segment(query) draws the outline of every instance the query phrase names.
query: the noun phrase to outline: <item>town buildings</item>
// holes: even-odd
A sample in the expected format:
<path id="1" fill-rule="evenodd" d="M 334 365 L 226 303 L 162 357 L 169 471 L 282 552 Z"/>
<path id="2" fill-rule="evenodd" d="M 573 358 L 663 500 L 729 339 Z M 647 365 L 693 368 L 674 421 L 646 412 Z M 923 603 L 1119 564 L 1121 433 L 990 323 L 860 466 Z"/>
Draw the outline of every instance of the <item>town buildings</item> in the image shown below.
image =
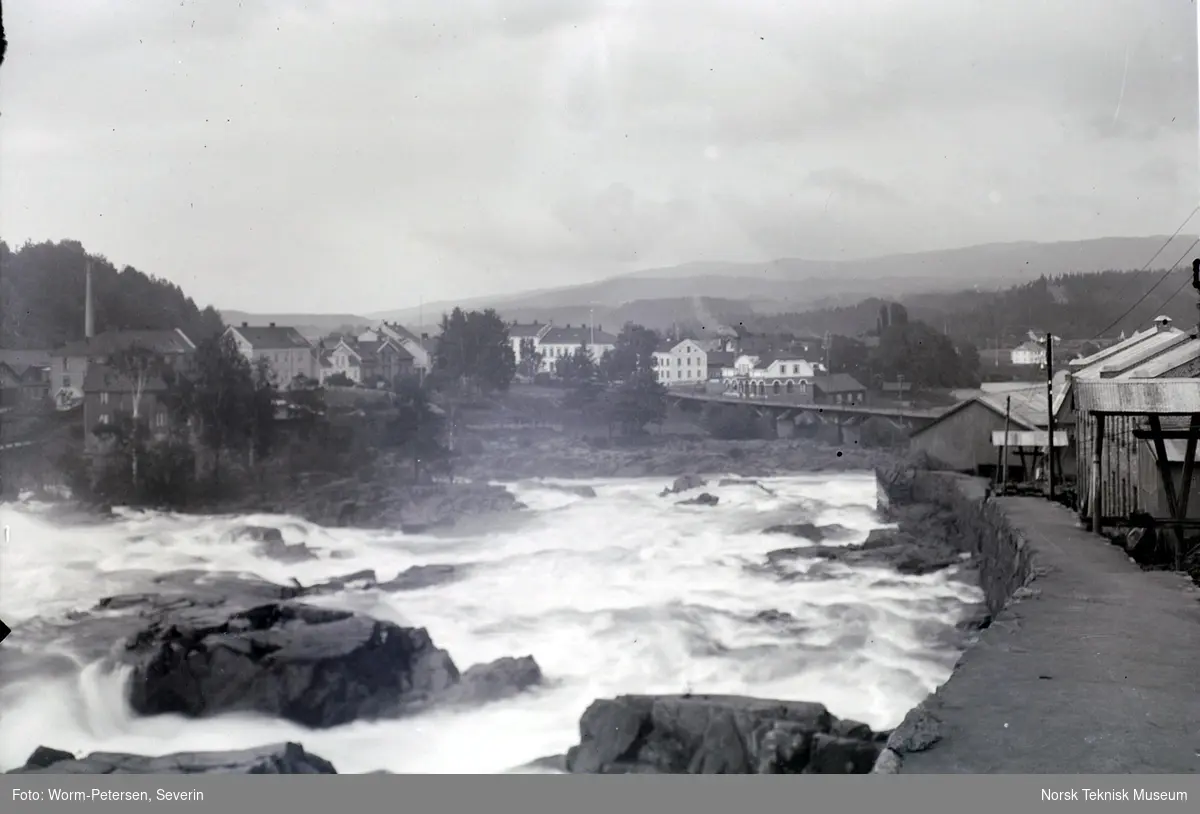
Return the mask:
<path id="1" fill-rule="evenodd" d="M 392 388 L 398 379 L 415 374 L 415 360 L 412 353 L 401 343 L 386 335 L 381 335 L 379 339 L 361 341 L 353 337 L 336 336 L 324 341 L 318 349 L 318 379 L 323 385 L 336 377 L 356 384 L 378 388 Z"/>
<path id="2" fill-rule="evenodd" d="M 85 379 L 89 366 L 94 363 L 107 364 L 117 355 L 138 349 L 160 356 L 169 364 L 178 364 L 195 351 L 195 344 L 179 329 L 169 330 L 132 330 L 104 332 L 66 345 L 51 352 L 50 378 L 49 387 L 60 409 L 67 409 L 83 401 Z"/>
<path id="3" fill-rule="evenodd" d="M 677 342 L 667 341 L 660 344 L 653 354 L 657 380 L 665 386 L 695 385 L 706 381 L 709 377 L 708 351 L 696 340 L 685 339 Z"/>
<path id="4" fill-rule="evenodd" d="M 1047 357 L 1045 343 L 1030 339 L 1020 344 L 1010 351 L 1010 363 L 1015 366 L 1045 366 Z"/>
<path id="5" fill-rule="evenodd" d="M 162 439 L 173 429 L 171 412 L 164 398 L 168 390 L 168 384 L 162 373 L 150 373 L 139 383 L 136 379 L 106 364 L 95 362 L 88 365 L 83 385 L 84 450 L 93 453 L 105 450 L 108 443 L 96 430 L 114 424 L 121 413 L 145 419 L 153 438 Z"/>
<path id="6" fill-rule="evenodd" d="M 550 323 L 535 322 L 524 324 L 513 321 L 508 326 L 508 333 L 515 360 L 518 365 L 518 371 L 525 372 L 525 366 L 521 363 L 529 361 L 522 358 L 522 344 L 526 342 L 531 343 L 533 354 L 542 353 L 540 346 L 541 341 L 552 328 Z"/>
<path id="7" fill-rule="evenodd" d="M 551 326 L 538 341 L 538 352 L 542 354 L 541 372 L 554 374 L 558 360 L 570 356 L 581 346 L 586 346 L 593 360 L 598 363 L 606 351 L 615 350 L 617 337 L 602 330 L 602 326 Z"/>
<path id="8" fill-rule="evenodd" d="M 411 362 L 406 362 L 401 354 L 396 354 L 391 362 L 381 359 L 380 364 L 386 367 L 393 364 L 406 366 L 408 372 L 423 379 L 432 370 L 434 345 L 430 337 L 426 334 L 419 336 L 398 323 L 383 321 L 378 325 L 361 333 L 355 338 L 359 344 L 382 342 L 387 338 L 395 348 L 411 356 Z"/>
<path id="9" fill-rule="evenodd" d="M 265 361 L 274 377 L 276 386 L 287 387 L 298 377 L 309 379 L 318 379 L 318 360 L 311 343 L 293 327 L 279 326 L 272 322 L 267 326 L 251 326 L 244 322 L 239 326 L 230 326 L 226 331 L 244 357 L 254 366 Z"/>
<path id="10" fill-rule="evenodd" d="M 0 407 L 9 407 L 37 405 L 50 398 L 50 371 L 51 359 L 49 351 L 29 350 L 0 350 Z"/>
<path id="11" fill-rule="evenodd" d="M 826 372 L 823 364 L 811 362 L 803 358 L 792 356 L 781 358 L 777 357 L 743 354 L 736 357 L 732 366 L 722 370 L 722 377 L 726 391 L 745 397 L 791 394 L 809 395 L 813 378 Z"/>

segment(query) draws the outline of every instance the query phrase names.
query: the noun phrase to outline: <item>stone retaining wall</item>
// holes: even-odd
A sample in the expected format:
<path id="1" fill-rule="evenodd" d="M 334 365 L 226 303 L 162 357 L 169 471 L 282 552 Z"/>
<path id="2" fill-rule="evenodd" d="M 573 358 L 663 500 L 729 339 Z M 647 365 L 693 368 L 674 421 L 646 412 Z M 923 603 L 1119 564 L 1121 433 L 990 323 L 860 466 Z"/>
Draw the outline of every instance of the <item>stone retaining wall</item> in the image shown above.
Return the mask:
<path id="1" fill-rule="evenodd" d="M 978 562 L 980 587 L 984 593 L 989 613 L 995 618 L 1028 584 L 1036 574 L 1034 551 L 1022 533 L 1008 519 L 1000 505 L 990 499 L 990 485 L 984 479 L 953 473 L 902 466 L 877 469 L 877 493 L 880 511 L 886 514 L 892 506 L 930 503 L 953 511 L 962 534 L 958 542 L 962 549 L 973 554 Z M 927 748 L 937 737 L 935 720 L 928 715 L 923 702 L 910 712 L 894 732 L 874 768 L 874 773 L 895 773 L 900 770 L 903 753 Z M 980 636 L 989 635 L 985 629 Z"/>

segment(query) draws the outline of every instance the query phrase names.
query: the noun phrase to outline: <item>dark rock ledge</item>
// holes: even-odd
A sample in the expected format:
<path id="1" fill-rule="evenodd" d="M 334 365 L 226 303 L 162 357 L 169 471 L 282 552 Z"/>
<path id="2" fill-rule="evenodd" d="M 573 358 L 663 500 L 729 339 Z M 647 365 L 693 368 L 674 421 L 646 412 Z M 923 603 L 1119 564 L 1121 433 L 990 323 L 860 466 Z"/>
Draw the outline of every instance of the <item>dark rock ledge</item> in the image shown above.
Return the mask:
<path id="1" fill-rule="evenodd" d="M 875 733 L 866 724 L 835 718 L 822 704 L 716 695 L 646 696 L 632 695 L 594 701 L 580 720 L 580 743 L 569 750 L 562 765 L 568 772 L 596 774 L 646 773 L 675 774 L 868 774 L 884 748 L 889 733 Z M 549 767 L 555 762 L 549 757 L 536 763 Z"/>
<path id="2" fill-rule="evenodd" d="M 461 671 L 448 653 L 436 646 L 425 629 L 401 626 L 344 610 L 307 603 L 304 598 L 350 587 L 410 588 L 455 576 L 453 566 L 433 567 L 411 570 L 386 583 L 376 583 L 372 572 L 361 572 L 312 587 L 288 586 L 222 574 L 181 571 L 154 579 L 154 592 L 108 597 L 90 611 L 74 614 L 66 631 L 92 659 L 111 655 L 133 668 L 129 687 L 131 708 L 141 715 L 172 713 L 196 718 L 246 711 L 285 719 L 313 728 L 331 727 L 357 720 L 401 716 L 439 705 L 479 704 L 502 699 L 543 684 L 542 672 L 532 656 L 502 659 Z"/>
<path id="3" fill-rule="evenodd" d="M 336 769 L 329 761 L 307 752 L 301 745 L 294 743 L 280 743 L 239 751 L 178 753 L 157 757 L 120 753 L 92 753 L 79 759 L 72 753 L 43 746 L 37 748 L 22 767 L 6 772 L 10 774 L 152 774 L 164 775 L 185 774 L 337 774 Z"/>

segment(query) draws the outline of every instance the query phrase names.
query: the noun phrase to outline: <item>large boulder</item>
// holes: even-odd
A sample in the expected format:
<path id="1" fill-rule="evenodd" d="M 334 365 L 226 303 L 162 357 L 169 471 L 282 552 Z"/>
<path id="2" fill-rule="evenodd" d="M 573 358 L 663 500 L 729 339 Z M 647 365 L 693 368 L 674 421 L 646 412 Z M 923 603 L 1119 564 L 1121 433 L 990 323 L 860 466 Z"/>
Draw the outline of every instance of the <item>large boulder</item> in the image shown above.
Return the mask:
<path id="1" fill-rule="evenodd" d="M 226 606 L 178 608 L 160 615 L 129 640 L 127 647 L 134 667 L 129 699 L 134 710 L 145 715 L 173 713 L 199 718 L 231 712 L 253 712 L 289 720 L 313 728 L 330 727 L 356 720 L 392 717 L 421 710 L 435 703 L 484 702 L 510 695 L 541 683 L 542 675 L 534 661 L 503 659 L 491 665 L 480 665 L 461 675 L 449 654 L 434 645 L 425 629 L 403 627 L 345 611 L 312 606 L 292 599 L 235 610 Z"/>
<path id="2" fill-rule="evenodd" d="M 662 497 L 674 494 L 678 494 L 705 486 L 708 482 L 696 474 L 687 474 L 675 478 L 671 486 L 665 487 L 661 493 Z"/>
<path id="3" fill-rule="evenodd" d="M 721 774 L 868 773 L 883 745 L 884 738 L 858 722 L 836 720 L 822 704 L 730 696 L 675 695 L 667 696 L 627 696 L 597 700 L 585 711 L 580 722 L 581 742 L 569 750 L 566 759 L 566 770 L 576 773 L 607 774 L 630 773 Z"/>
<path id="4" fill-rule="evenodd" d="M 43 746 L 37 748 L 22 767 L 12 770 L 7 774 L 309 774 L 337 774 L 331 762 L 305 751 L 301 745 L 294 743 L 280 743 L 239 751 L 178 753 L 157 757 L 120 753 L 93 753 L 78 759 L 71 753 Z"/>

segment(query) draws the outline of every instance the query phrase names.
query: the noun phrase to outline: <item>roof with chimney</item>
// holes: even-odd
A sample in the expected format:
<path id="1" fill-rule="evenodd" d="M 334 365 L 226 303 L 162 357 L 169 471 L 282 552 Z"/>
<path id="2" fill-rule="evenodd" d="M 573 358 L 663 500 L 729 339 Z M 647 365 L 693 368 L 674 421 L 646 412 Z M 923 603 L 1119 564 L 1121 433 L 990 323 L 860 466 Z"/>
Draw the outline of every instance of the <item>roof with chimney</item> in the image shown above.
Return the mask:
<path id="1" fill-rule="evenodd" d="M 250 326 L 246 322 L 239 326 L 229 328 L 246 342 L 254 350 L 287 350 L 299 348 L 311 348 L 311 343 L 300 332 L 293 327 L 287 326 L 277 326 L 273 323 L 267 326 Z"/>
<path id="2" fill-rule="evenodd" d="M 552 327 L 540 340 L 541 344 L 548 345 L 572 345 L 576 346 L 584 344 L 607 345 L 616 345 L 616 339 L 614 335 L 604 332 L 598 325 L 594 330 L 588 326 L 572 326 L 568 325 Z"/>
<path id="3" fill-rule="evenodd" d="M 133 348 L 141 348 L 161 354 L 183 354 L 195 351 L 195 344 L 179 329 L 172 330 L 132 330 L 103 332 L 91 338 L 69 343 L 51 353 L 52 357 L 99 357 L 127 351 Z"/>
<path id="4" fill-rule="evenodd" d="M 508 325 L 508 334 L 512 339 L 538 338 L 552 327 L 549 323 L 542 323 L 536 321 L 525 324 L 513 322 Z"/>

